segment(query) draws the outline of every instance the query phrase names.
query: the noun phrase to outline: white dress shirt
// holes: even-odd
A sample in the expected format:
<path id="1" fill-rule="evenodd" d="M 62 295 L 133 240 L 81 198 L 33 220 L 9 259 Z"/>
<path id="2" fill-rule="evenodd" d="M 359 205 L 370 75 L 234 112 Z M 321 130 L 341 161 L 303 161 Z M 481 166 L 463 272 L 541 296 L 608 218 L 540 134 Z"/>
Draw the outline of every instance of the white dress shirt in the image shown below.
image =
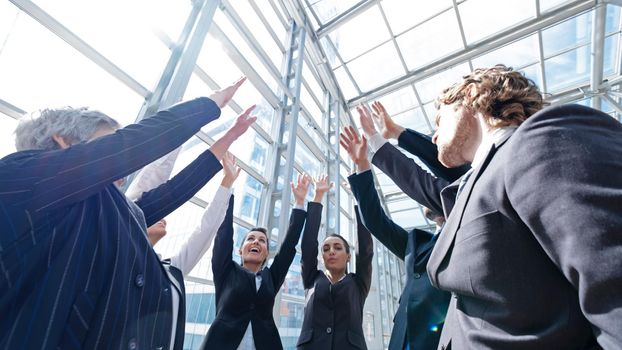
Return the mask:
<path id="1" fill-rule="evenodd" d="M 175 255 L 170 258 L 171 264 L 180 270 L 185 276 L 194 268 L 206 251 L 210 248 L 218 229 L 223 221 L 228 207 L 228 203 L 233 189 L 220 186 L 217 191 L 212 202 L 208 206 L 204 212 L 200 223 Z M 179 148 L 143 168 L 129 187 L 125 196 L 134 201 L 140 198 L 143 193 L 155 188 L 169 179 L 176 159 L 179 153 Z M 175 333 L 180 304 L 179 287 L 174 277 L 165 269 L 171 283 L 172 313 L 172 325 L 170 349 L 174 348 Z"/>

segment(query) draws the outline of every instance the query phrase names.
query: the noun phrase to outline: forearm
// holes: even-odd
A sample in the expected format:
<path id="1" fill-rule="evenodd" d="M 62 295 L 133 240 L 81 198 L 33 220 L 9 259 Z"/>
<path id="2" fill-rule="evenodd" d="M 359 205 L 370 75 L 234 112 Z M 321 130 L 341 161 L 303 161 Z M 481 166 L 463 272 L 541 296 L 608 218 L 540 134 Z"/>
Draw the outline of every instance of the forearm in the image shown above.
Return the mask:
<path id="1" fill-rule="evenodd" d="M 323 206 L 320 203 L 309 203 L 307 220 L 304 231 L 301 246 L 301 266 L 304 288 L 307 289 L 311 287 L 313 283 L 313 278 L 317 270 L 318 242 L 319 229 L 321 222 L 321 214 Z"/>
<path id="2" fill-rule="evenodd" d="M 215 141 L 213 145 L 209 148 L 210 150 L 218 160 L 222 160 L 225 154 L 228 150 L 234 141 L 239 137 L 230 130 L 229 130 L 219 139 Z"/>
<path id="3" fill-rule="evenodd" d="M 200 226 L 196 228 L 192 234 L 184 244 L 177 254 L 171 258 L 171 264 L 177 267 L 186 275 L 193 269 L 210 247 L 218 229 L 224 221 L 227 208 L 227 204 L 231 196 L 231 188 L 220 187 L 217 191 L 212 202 L 209 205 L 203 214 Z"/>
<path id="4" fill-rule="evenodd" d="M 232 259 L 233 247 L 233 236 L 234 232 L 233 227 L 233 216 L 234 196 L 231 194 L 225 217 L 222 223 L 219 227 L 214 240 L 214 247 L 212 257 L 212 269 L 215 282 L 221 278 L 229 266 L 233 263 Z"/>
<path id="5" fill-rule="evenodd" d="M 144 212 L 148 227 L 173 211 L 193 197 L 223 166 L 208 149 L 179 173 L 170 180 L 155 189 L 143 194 L 140 199 L 136 202 Z"/>

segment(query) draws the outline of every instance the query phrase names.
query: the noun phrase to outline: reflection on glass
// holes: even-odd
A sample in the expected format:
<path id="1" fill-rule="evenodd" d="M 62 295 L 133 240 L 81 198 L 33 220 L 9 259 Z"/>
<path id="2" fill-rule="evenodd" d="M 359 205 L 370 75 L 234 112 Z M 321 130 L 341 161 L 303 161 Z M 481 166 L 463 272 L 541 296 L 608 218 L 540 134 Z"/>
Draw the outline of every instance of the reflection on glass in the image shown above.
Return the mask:
<path id="1" fill-rule="evenodd" d="M 591 60 L 590 46 L 584 46 L 579 48 L 557 56 L 545 60 L 546 81 L 548 92 L 553 92 L 580 82 L 589 80 Z"/>
<path id="2" fill-rule="evenodd" d="M 544 56 L 549 57 L 554 54 L 559 52 L 588 42 L 591 40 L 592 20 L 592 12 L 589 12 L 570 19 L 542 31 L 542 37 Z"/>
<path id="3" fill-rule="evenodd" d="M 285 294 L 300 296 L 304 296 L 304 287 L 302 282 L 301 271 L 301 265 L 300 261 L 301 257 L 300 253 L 296 253 L 294 260 L 290 266 L 289 270 L 282 288 L 282 292 Z"/>
<path id="4" fill-rule="evenodd" d="M 297 137 L 296 140 L 296 144 L 295 161 L 300 164 L 303 170 L 308 174 L 314 177 L 320 175 L 320 169 L 321 165 L 320 161 L 316 158 L 304 143 Z"/>

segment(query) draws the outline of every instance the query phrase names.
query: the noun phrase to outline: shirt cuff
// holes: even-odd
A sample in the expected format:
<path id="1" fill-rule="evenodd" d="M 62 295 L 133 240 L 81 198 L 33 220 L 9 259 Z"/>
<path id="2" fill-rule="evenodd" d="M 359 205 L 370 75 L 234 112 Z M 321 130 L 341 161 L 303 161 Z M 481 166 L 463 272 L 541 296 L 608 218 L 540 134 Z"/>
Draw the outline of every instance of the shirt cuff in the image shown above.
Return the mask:
<path id="1" fill-rule="evenodd" d="M 373 152 L 377 152 L 384 144 L 388 142 L 380 133 L 375 133 L 369 137 L 369 145 L 372 151 Z"/>
<path id="2" fill-rule="evenodd" d="M 356 174 L 358 175 L 362 174 L 366 172 L 371 171 L 371 168 L 365 170 L 361 172 L 360 173 L 357 169 Z"/>
<path id="3" fill-rule="evenodd" d="M 299 204 L 295 203 L 294 205 L 294 209 L 306 210 L 305 209 L 304 202 L 303 204 Z"/>

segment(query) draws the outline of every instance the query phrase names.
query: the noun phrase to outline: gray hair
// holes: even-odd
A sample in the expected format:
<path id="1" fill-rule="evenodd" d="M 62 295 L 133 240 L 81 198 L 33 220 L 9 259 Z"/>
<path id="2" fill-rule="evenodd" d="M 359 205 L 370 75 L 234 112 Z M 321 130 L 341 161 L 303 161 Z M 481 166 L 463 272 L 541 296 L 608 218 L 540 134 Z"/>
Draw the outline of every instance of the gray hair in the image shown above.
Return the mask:
<path id="1" fill-rule="evenodd" d="M 58 135 L 66 139 L 73 144 L 88 141 L 100 127 L 109 127 L 113 129 L 119 128 L 120 124 L 112 118 L 98 111 L 90 110 L 86 107 L 77 108 L 66 107 L 57 109 L 45 109 L 34 113 L 27 117 L 23 117 L 15 131 L 16 136 L 15 141 L 17 151 L 30 150 L 51 150 L 60 148 L 52 138 L 53 135 Z"/>

